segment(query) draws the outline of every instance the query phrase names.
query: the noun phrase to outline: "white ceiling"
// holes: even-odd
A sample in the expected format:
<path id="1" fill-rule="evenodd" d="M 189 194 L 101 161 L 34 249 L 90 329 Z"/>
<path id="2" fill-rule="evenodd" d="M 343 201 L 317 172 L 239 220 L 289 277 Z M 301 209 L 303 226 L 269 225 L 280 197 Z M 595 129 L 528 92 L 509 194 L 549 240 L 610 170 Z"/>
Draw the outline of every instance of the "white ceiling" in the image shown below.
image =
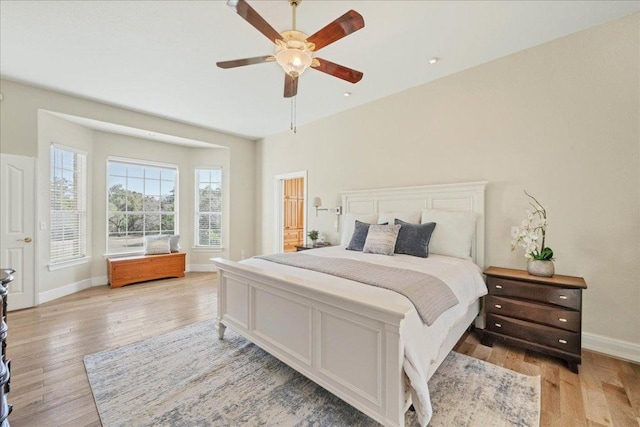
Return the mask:
<path id="1" fill-rule="evenodd" d="M 270 41 L 220 1 L 1 1 L 0 5 L 0 73 L 4 78 L 32 84 L 124 107 L 255 139 L 288 130 L 290 123 L 290 101 L 283 98 L 283 73 L 274 62 L 226 70 L 216 68 L 217 61 L 273 54 Z M 364 16 L 365 28 L 323 49 L 317 56 L 364 72 L 364 80 L 355 85 L 310 69 L 300 77 L 297 101 L 297 121 L 299 126 L 353 107 L 640 10 L 639 1 L 343 1 L 304 0 L 298 9 L 297 27 L 310 35 L 351 8 Z M 287 0 L 269 1 L 247 0 L 278 31 L 290 30 L 291 12 Z M 427 59 L 435 56 L 443 59 L 431 67 Z M 352 97 L 343 97 L 345 90 L 353 93 Z"/>

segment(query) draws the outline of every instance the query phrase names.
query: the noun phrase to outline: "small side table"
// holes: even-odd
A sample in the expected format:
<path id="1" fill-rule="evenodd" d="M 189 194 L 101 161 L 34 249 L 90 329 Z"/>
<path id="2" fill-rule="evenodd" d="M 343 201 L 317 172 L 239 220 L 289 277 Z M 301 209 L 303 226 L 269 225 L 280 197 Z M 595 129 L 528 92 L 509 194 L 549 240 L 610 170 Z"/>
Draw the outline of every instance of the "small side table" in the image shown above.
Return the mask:
<path id="1" fill-rule="evenodd" d="M 314 249 L 326 247 L 330 246 L 330 244 L 326 243 L 322 243 L 324 244 L 309 245 L 299 245 L 295 246 L 297 252 L 306 250 L 310 249 Z"/>
<path id="2" fill-rule="evenodd" d="M 487 277 L 488 294 L 485 298 L 486 327 L 483 333 L 482 345 L 492 346 L 495 340 L 564 359 L 571 371 L 578 373 L 578 366 L 581 362 L 581 334 L 582 290 L 587 288 L 585 281 L 580 277 L 558 275 L 548 278 L 529 275 L 526 271 L 494 267 L 489 267 L 484 273 Z"/>

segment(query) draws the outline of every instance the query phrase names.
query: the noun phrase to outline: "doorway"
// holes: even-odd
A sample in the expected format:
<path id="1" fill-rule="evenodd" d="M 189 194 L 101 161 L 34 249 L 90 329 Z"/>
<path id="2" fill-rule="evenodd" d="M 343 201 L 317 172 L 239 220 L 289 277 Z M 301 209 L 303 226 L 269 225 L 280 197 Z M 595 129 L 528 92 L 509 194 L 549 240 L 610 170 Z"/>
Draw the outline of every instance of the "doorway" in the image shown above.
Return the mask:
<path id="1" fill-rule="evenodd" d="M 14 279 L 8 290 L 8 310 L 14 310 L 35 306 L 35 245 L 34 241 L 35 225 L 35 159 L 30 157 L 6 154 L 0 154 L 0 219 L 0 268 L 11 268 L 15 270 Z"/>
<path id="2" fill-rule="evenodd" d="M 306 241 L 306 202 L 307 198 L 306 191 L 306 171 L 283 175 L 276 176 L 276 219 L 276 252 L 295 252 L 299 246 L 304 246 Z"/>

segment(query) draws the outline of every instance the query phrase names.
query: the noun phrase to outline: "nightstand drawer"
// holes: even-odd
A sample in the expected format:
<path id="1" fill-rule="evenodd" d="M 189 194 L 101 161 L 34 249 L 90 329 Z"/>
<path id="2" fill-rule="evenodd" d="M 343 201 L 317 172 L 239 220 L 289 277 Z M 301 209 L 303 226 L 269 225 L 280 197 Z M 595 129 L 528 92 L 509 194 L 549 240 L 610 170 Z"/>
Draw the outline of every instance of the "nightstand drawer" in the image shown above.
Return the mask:
<path id="1" fill-rule="evenodd" d="M 513 337 L 551 347 L 565 351 L 569 353 L 580 354 L 580 334 L 546 326 L 493 314 L 488 314 L 486 328 L 490 331 L 504 335 Z"/>
<path id="2" fill-rule="evenodd" d="M 518 298 L 531 300 L 579 310 L 581 309 L 581 289 L 573 289 L 561 288 L 534 283 L 530 283 L 496 277 L 487 277 L 487 286 L 489 290 L 489 294 L 494 295 L 510 296 Z"/>
<path id="3" fill-rule="evenodd" d="M 557 307 L 490 295 L 485 297 L 485 309 L 486 313 L 493 313 L 501 315 L 535 322 L 563 329 L 574 332 L 580 332 L 580 324 L 581 318 L 580 313 L 581 312 Z"/>

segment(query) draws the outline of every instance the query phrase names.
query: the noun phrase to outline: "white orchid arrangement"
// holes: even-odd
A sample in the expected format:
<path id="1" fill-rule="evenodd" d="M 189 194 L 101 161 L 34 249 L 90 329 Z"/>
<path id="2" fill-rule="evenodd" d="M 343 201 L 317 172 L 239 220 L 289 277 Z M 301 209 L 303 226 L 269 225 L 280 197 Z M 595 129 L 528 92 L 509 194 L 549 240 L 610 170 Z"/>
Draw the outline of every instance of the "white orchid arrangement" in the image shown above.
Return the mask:
<path id="1" fill-rule="evenodd" d="M 530 260 L 553 260 L 553 252 L 550 248 L 545 246 L 546 229 L 548 224 L 546 209 L 532 196 L 525 191 L 525 193 L 532 201 L 528 202 L 533 208 L 533 210 L 526 210 L 527 218 L 523 220 L 516 232 L 512 235 L 511 248 L 512 251 L 519 247 L 524 248 L 526 258 Z M 541 234 L 541 241 L 538 240 Z"/>

